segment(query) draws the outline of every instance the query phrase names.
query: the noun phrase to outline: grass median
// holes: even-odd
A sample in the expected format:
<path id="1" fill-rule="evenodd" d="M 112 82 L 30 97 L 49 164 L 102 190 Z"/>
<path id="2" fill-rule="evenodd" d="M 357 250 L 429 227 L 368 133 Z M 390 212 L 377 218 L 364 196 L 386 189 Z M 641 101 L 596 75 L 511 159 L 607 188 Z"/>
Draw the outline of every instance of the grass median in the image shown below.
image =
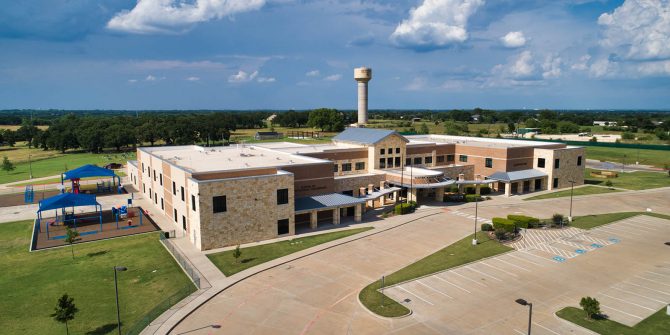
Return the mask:
<path id="1" fill-rule="evenodd" d="M 600 194 L 607 193 L 618 192 L 621 190 L 612 189 L 603 187 L 591 186 L 585 186 L 583 187 L 579 187 L 574 189 L 573 197 L 574 196 L 588 195 L 595 194 Z M 569 197 L 571 194 L 571 189 L 566 189 L 568 190 L 563 190 L 544 194 L 526 198 L 523 200 L 534 200 L 551 199 L 563 197 Z"/>
<path id="2" fill-rule="evenodd" d="M 63 334 L 65 327 L 50 318 L 59 297 L 66 293 L 74 299 L 74 303 L 79 310 L 74 319 L 67 323 L 72 334 L 104 334 L 116 332 L 116 309 L 113 266 L 127 266 L 128 271 L 119 273 L 118 280 L 121 318 L 124 332 L 128 331 L 150 311 L 158 313 L 154 308 L 159 305 L 163 311 L 170 307 L 164 303 L 169 296 L 175 302 L 195 291 L 195 287 L 159 241 L 157 233 L 152 233 L 74 245 L 74 261 L 69 247 L 33 252 L 28 251 L 32 230 L 32 220 L 0 224 L 0 268 L 2 272 L 0 279 L 0 294 L 3 298 L 0 307 L 0 323 L 3 334 Z"/>
<path id="3" fill-rule="evenodd" d="M 488 234 L 481 232 L 477 234 L 479 242 L 478 246 L 471 246 L 473 236 L 471 235 L 448 246 L 416 262 L 385 277 L 385 286 L 393 285 L 428 275 L 509 251 L 513 249 L 489 238 Z M 379 292 L 382 283 L 378 280 L 365 287 L 359 294 L 360 302 L 374 313 L 386 317 L 398 317 L 406 315 L 411 311 L 406 307 Z"/>
<path id="4" fill-rule="evenodd" d="M 634 216 L 641 215 L 646 215 L 670 220 L 670 216 L 662 214 L 650 212 L 621 212 L 617 213 L 612 213 L 592 215 L 574 217 L 571 226 L 582 229 L 590 229 L 617 221 L 626 219 Z"/>
<path id="5" fill-rule="evenodd" d="M 365 227 L 315 235 L 272 243 L 243 248 L 241 249 L 241 255 L 237 261 L 233 255 L 234 250 L 230 250 L 222 252 L 206 255 L 227 277 L 252 267 L 272 260 L 328 242 L 360 233 L 375 228 L 371 227 Z"/>
<path id="6" fill-rule="evenodd" d="M 670 316 L 667 315 L 664 308 L 632 327 L 621 324 L 615 321 L 604 318 L 595 318 L 590 320 L 585 318 L 584 310 L 574 307 L 565 307 L 555 314 L 561 318 L 600 334 L 605 335 L 613 334 L 620 335 L 658 335 L 667 334 L 670 327 Z"/>
<path id="7" fill-rule="evenodd" d="M 617 172 L 618 176 L 615 178 L 603 179 L 605 178 L 591 177 L 590 172 L 599 170 L 585 169 L 585 184 L 606 186 L 607 181 L 611 182 L 613 187 L 621 188 L 629 190 L 641 190 L 665 187 L 670 187 L 670 177 L 667 172 L 649 172 L 645 171 L 627 172 Z"/>

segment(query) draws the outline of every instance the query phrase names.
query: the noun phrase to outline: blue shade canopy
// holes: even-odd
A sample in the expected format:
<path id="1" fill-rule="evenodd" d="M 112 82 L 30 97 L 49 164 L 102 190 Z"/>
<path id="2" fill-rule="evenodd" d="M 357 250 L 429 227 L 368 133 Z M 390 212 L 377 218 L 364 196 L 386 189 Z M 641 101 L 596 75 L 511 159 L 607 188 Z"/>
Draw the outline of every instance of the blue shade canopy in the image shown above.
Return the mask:
<path id="1" fill-rule="evenodd" d="M 62 193 L 57 195 L 43 200 L 39 202 L 39 208 L 38 212 L 49 210 L 65 208 L 71 207 L 88 206 L 98 206 L 99 204 L 96 199 L 96 195 L 82 194 L 66 193 Z"/>
<path id="2" fill-rule="evenodd" d="M 116 176 L 114 171 L 96 166 L 94 165 L 88 164 L 72 170 L 68 171 L 63 174 L 63 180 L 69 180 L 78 178 L 97 177 L 112 177 Z"/>

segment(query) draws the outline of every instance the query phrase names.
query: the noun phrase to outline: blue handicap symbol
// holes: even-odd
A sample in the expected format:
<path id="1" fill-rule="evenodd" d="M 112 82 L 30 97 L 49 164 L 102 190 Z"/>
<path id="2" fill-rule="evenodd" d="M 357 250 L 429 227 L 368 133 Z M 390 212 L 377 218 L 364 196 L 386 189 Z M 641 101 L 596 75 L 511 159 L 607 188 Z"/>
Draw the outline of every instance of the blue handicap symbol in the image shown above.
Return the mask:
<path id="1" fill-rule="evenodd" d="M 558 262 L 564 262 L 566 259 L 560 256 L 554 256 L 553 259 L 554 260 Z"/>
<path id="2" fill-rule="evenodd" d="M 574 251 L 578 254 L 582 254 L 586 253 L 586 250 L 581 249 L 577 249 Z"/>
<path id="3" fill-rule="evenodd" d="M 619 239 L 615 238 L 610 238 L 609 241 L 613 243 L 619 243 L 620 241 Z"/>
<path id="4" fill-rule="evenodd" d="M 603 246 L 599 244 L 595 243 L 594 243 L 590 245 L 594 248 L 602 248 Z"/>

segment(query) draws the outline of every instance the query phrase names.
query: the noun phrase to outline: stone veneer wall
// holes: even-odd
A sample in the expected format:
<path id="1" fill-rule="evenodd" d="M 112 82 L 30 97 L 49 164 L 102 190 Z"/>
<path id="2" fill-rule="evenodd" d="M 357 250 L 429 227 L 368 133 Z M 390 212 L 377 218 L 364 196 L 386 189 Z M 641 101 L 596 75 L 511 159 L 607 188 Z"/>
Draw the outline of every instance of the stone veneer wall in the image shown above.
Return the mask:
<path id="1" fill-rule="evenodd" d="M 572 185 L 567 181 L 571 180 L 576 181 L 575 186 L 584 184 L 584 173 L 586 160 L 584 147 L 569 147 L 557 149 L 544 149 L 536 148 L 534 151 L 533 168 L 543 171 L 548 174 L 546 189 L 551 190 L 569 187 Z M 545 167 L 541 168 L 537 166 L 538 158 L 545 158 Z M 554 161 L 557 157 L 560 161 L 558 170 L 554 168 Z M 558 187 L 554 189 L 553 184 L 553 178 L 558 178 Z M 577 157 L 582 156 L 581 166 L 577 166 Z"/>
<path id="2" fill-rule="evenodd" d="M 289 219 L 289 235 L 295 234 L 294 210 L 294 175 L 287 172 L 274 175 L 238 178 L 198 183 L 197 209 L 199 233 L 197 231 L 196 245 L 200 250 L 204 250 L 269 239 L 277 237 L 277 221 L 283 219 Z M 212 196 L 222 196 L 226 195 L 227 212 L 213 213 Z M 289 200 L 288 204 L 277 205 L 277 189 L 288 188 Z"/>
<path id="3" fill-rule="evenodd" d="M 345 178 L 335 178 L 335 192 L 340 193 L 346 191 L 353 190 L 353 196 L 359 196 L 359 187 L 365 187 L 366 189 L 369 184 L 373 184 L 375 188 L 379 188 L 381 180 L 385 180 L 385 174 L 372 174 L 374 175 L 367 174 L 369 175 L 357 176 L 349 176 Z"/>
<path id="4" fill-rule="evenodd" d="M 475 175 L 474 172 L 474 165 L 451 165 L 453 166 L 431 168 L 433 169 L 430 170 L 434 170 L 443 172 L 445 176 L 455 180 L 459 177 L 460 174 L 464 174 L 464 178 L 467 180 L 474 180 Z"/>

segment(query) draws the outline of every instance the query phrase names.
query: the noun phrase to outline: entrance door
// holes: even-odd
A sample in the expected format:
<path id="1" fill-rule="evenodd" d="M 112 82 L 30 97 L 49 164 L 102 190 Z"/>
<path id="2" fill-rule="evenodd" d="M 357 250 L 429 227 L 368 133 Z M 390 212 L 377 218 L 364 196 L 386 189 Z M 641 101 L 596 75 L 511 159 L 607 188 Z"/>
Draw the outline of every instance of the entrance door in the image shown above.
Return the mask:
<path id="1" fill-rule="evenodd" d="M 523 182 L 523 192 L 525 193 L 530 192 L 530 182 L 531 181 L 527 180 Z"/>
<path id="2" fill-rule="evenodd" d="M 518 193 L 518 183 L 514 182 L 516 183 L 512 183 L 511 188 L 511 192 L 512 194 L 517 193 Z"/>
<path id="3" fill-rule="evenodd" d="M 542 184 L 542 179 L 536 179 L 535 182 L 535 190 L 541 190 Z"/>
<path id="4" fill-rule="evenodd" d="M 346 212 L 345 216 L 351 217 L 349 216 L 354 216 L 355 212 L 355 207 L 348 207 L 346 208 Z"/>

